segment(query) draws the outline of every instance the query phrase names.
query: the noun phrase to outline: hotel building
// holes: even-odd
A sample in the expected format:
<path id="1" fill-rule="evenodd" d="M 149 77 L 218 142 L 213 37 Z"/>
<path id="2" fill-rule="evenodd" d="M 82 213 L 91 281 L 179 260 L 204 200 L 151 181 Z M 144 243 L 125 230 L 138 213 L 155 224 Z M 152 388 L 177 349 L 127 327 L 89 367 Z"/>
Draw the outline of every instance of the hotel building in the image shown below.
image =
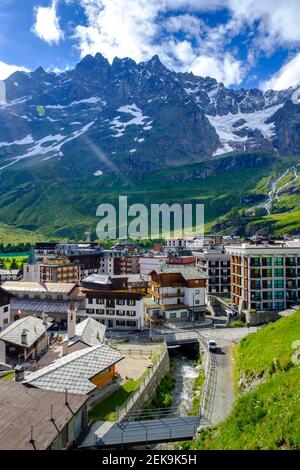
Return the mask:
<path id="1" fill-rule="evenodd" d="M 226 252 L 231 256 L 231 299 L 234 305 L 238 307 L 240 311 L 245 310 L 267 311 L 272 310 L 278 311 L 292 306 L 300 302 L 300 244 L 291 246 L 288 243 L 280 245 L 253 245 L 243 244 L 240 246 L 230 246 L 226 247 Z"/>

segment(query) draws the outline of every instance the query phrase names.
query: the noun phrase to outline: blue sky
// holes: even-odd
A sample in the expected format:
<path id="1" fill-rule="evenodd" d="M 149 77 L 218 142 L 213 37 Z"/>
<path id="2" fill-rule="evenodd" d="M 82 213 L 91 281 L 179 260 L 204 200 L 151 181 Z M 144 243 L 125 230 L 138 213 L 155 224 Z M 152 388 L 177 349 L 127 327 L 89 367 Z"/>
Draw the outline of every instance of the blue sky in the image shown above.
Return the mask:
<path id="1" fill-rule="evenodd" d="M 231 87 L 251 87 L 283 89 L 300 82 L 300 30 L 299 26 L 300 0 L 0 0 L 0 79 L 4 79 L 16 69 L 33 70 L 41 65 L 48 70 L 60 71 L 73 66 L 86 54 L 100 52 L 111 61 L 116 57 L 130 57 L 139 62 L 158 54 L 165 65 L 174 70 L 191 71 L 198 75 L 211 76 Z"/>

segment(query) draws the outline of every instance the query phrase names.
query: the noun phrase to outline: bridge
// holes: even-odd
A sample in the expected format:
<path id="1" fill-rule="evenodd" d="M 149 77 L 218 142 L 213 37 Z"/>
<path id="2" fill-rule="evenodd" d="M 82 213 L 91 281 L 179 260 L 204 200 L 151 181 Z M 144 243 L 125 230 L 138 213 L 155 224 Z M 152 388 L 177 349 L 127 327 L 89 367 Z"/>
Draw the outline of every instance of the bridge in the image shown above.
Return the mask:
<path id="1" fill-rule="evenodd" d="M 188 331 L 190 332 L 176 332 L 168 333 L 164 334 L 164 336 L 167 346 L 178 346 L 188 344 L 195 344 L 199 343 L 199 335 L 197 332 L 193 331 Z"/>
<path id="2" fill-rule="evenodd" d="M 176 416 L 169 417 L 136 421 L 129 421 L 125 423 L 101 422 L 94 423 L 89 433 L 80 446 L 80 448 L 118 448 L 141 445 L 145 446 L 168 442 L 175 442 L 185 440 L 192 440 L 197 433 L 200 423 L 200 416 Z M 203 425 L 207 424 L 204 419 Z"/>

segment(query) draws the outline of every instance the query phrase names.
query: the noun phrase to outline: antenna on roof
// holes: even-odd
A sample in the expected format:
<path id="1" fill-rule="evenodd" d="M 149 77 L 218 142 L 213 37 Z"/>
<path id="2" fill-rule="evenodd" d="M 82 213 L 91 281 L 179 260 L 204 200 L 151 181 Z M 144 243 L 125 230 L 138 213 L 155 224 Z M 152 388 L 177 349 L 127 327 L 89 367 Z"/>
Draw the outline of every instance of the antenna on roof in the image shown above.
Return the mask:
<path id="1" fill-rule="evenodd" d="M 35 426 L 31 425 L 31 435 L 30 444 L 31 442 L 34 446 L 34 427 Z"/>
<path id="2" fill-rule="evenodd" d="M 67 405 L 69 405 L 68 400 L 68 389 L 66 389 L 65 392 L 65 405 L 69 406 Z"/>

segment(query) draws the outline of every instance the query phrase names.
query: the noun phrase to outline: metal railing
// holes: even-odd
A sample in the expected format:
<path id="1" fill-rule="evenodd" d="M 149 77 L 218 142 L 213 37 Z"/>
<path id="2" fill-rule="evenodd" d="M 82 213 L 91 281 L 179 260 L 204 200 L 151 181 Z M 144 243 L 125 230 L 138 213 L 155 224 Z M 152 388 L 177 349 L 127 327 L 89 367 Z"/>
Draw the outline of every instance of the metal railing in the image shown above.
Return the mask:
<path id="1" fill-rule="evenodd" d="M 199 416 L 204 417 L 210 422 L 213 409 L 215 396 L 217 372 L 217 364 L 215 356 L 207 350 L 208 356 L 208 362 L 207 362 L 205 378 L 202 390 L 202 396 L 199 407 Z"/>
<path id="2" fill-rule="evenodd" d="M 153 366 L 148 372 L 139 386 L 120 408 L 117 408 L 116 413 L 116 422 L 120 423 L 125 419 L 128 413 L 132 408 L 135 404 L 140 396 L 154 376 L 162 361 L 164 360 L 168 353 L 166 343 L 164 343 L 163 348 Z"/>

